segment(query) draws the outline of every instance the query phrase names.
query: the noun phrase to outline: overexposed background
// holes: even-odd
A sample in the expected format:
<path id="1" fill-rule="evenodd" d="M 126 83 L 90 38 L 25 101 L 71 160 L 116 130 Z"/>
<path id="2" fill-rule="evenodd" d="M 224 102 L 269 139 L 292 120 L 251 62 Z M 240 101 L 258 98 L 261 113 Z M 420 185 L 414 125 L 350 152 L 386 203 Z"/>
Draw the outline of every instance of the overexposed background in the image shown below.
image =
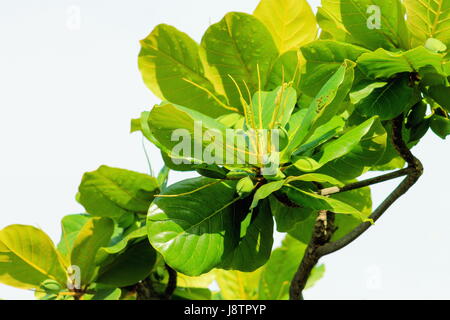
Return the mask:
<path id="1" fill-rule="evenodd" d="M 12 224 L 29 224 L 41 227 L 57 242 L 60 235 L 59 221 L 64 215 L 83 212 L 74 199 L 82 174 L 104 164 L 149 173 L 140 134 L 129 135 L 129 122 L 158 101 L 144 85 L 137 68 L 138 41 L 143 38 L 159 23 L 172 24 L 198 41 L 209 25 L 220 20 L 227 11 L 252 12 L 259 0 L 132 0 L 22 0 L 0 1 L 0 228 Z M 449 145 L 430 133 L 414 152 L 424 161 L 426 172 L 419 184 L 396 204 L 374 227 L 355 243 L 340 252 L 323 259 L 327 269 L 325 277 L 312 289 L 305 293 L 306 299 L 449 299 L 450 270 L 450 208 L 447 182 L 450 174 L 446 167 L 450 157 Z M 0 285 L 0 299 L 32 299 L 32 293 Z M 392 182 L 374 188 L 374 198 L 377 203 L 394 187 Z M 148 146 L 155 171 L 162 166 L 158 151 Z M 181 174 L 172 174 L 171 182 L 181 178 Z M 309 1 L 315 9 L 319 0 Z"/>

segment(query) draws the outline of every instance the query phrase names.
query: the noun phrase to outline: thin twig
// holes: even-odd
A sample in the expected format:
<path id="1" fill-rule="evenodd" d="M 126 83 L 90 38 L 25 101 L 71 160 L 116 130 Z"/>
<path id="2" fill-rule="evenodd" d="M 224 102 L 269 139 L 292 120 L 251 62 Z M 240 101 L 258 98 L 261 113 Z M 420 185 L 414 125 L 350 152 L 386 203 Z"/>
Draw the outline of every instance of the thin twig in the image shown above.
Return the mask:
<path id="1" fill-rule="evenodd" d="M 410 151 L 403 139 L 402 131 L 404 120 L 404 116 L 402 115 L 393 120 L 393 127 L 392 142 L 400 156 L 407 162 L 408 166 L 407 168 L 386 175 L 352 184 L 342 188 L 333 188 L 324 193 L 328 195 L 338 192 L 342 192 L 343 188 L 347 191 L 400 177 L 406 175 L 406 177 L 400 184 L 380 205 L 371 215 L 368 220 L 375 222 L 390 208 L 392 204 L 407 192 L 419 179 L 423 172 L 423 168 L 422 164 Z M 358 238 L 374 224 L 365 221 L 345 236 L 334 242 L 329 242 L 331 236 L 327 241 L 320 243 L 321 235 L 317 233 L 318 229 L 317 222 L 313 234 L 313 238 L 307 248 L 303 259 L 291 284 L 290 293 L 291 300 L 296 300 L 303 299 L 302 292 L 305 286 L 311 271 L 317 263 L 321 257 L 339 250 L 345 247 Z"/>

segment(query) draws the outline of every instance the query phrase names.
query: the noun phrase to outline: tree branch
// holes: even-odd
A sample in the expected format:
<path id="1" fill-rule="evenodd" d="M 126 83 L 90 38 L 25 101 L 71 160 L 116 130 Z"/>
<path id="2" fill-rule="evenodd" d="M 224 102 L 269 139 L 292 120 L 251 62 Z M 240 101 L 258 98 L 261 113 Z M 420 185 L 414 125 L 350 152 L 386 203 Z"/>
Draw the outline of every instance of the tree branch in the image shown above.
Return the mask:
<path id="1" fill-rule="evenodd" d="M 406 177 L 399 185 L 379 206 L 371 215 L 369 218 L 375 222 L 390 208 L 392 204 L 407 192 L 419 179 L 423 172 L 423 165 L 411 152 L 404 141 L 402 131 L 403 130 L 404 116 L 402 115 L 393 120 L 392 137 L 392 142 L 398 153 L 408 164 L 407 168 L 388 174 L 382 176 L 351 184 L 342 188 L 331 188 L 322 190 L 321 195 L 329 195 L 340 192 L 347 191 L 386 181 L 406 175 Z M 344 237 L 334 242 L 330 242 L 331 236 L 326 241 L 321 243 L 321 239 L 318 233 L 320 225 L 316 224 L 312 239 L 306 250 L 304 257 L 291 284 L 290 296 L 291 300 L 296 300 L 303 299 L 302 292 L 305 286 L 311 271 L 321 257 L 337 251 L 347 246 L 359 237 L 372 226 L 372 222 L 364 222 L 357 227 Z"/>

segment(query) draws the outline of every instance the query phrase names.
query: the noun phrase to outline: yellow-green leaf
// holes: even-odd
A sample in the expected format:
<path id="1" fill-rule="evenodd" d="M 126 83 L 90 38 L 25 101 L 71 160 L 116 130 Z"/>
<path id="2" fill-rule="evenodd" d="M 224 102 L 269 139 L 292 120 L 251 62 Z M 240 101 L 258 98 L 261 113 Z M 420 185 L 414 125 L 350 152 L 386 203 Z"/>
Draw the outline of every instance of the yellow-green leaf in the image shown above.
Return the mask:
<path id="1" fill-rule="evenodd" d="M 11 225 L 0 231 L 0 282 L 15 287 L 24 289 L 39 288 L 41 282 L 47 279 L 57 280 L 60 284 L 65 285 L 67 276 L 61 258 L 56 250 L 52 241 L 43 231 L 32 226 L 18 225 Z"/>
<path id="2" fill-rule="evenodd" d="M 305 44 L 312 41 L 316 38 L 318 30 L 315 16 L 311 8 L 306 0 L 262 0 L 253 14 L 262 21 L 270 30 L 280 52 L 283 53 L 292 49 L 296 49 Z"/>
<path id="3" fill-rule="evenodd" d="M 424 45 L 429 38 L 434 38 L 439 40 L 448 46 L 450 45 L 450 1 L 446 0 L 405 0 L 404 3 L 408 17 L 407 23 L 412 35 L 411 41 L 413 46 Z"/>

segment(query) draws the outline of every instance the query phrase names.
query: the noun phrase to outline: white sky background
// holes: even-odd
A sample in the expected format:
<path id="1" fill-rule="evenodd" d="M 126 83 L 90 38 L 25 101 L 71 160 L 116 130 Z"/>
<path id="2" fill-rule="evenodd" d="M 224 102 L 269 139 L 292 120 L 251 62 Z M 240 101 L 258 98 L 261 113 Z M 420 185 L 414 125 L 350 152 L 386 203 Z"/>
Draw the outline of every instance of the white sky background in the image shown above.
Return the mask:
<path id="1" fill-rule="evenodd" d="M 170 23 L 199 41 L 208 24 L 218 22 L 227 11 L 253 12 L 258 0 L 167 0 L 163 1 L 147 0 L 38 0 L 0 1 L 0 3 L 0 228 L 12 224 L 29 224 L 41 227 L 57 242 L 60 235 L 60 219 L 67 214 L 79 213 L 83 210 L 74 199 L 82 174 L 104 164 L 148 173 L 140 135 L 129 135 L 129 120 L 159 102 L 143 84 L 137 68 L 138 40 L 143 38 L 159 23 Z M 412 191 L 395 204 L 373 228 L 355 243 L 343 250 L 323 259 L 327 269 L 325 278 L 304 294 L 307 299 L 449 299 L 450 269 L 449 233 L 450 211 L 448 185 L 450 175 L 446 167 L 450 153 L 448 144 L 429 133 L 415 152 L 423 160 L 426 170 L 424 177 Z M 0 285 L 0 299 L 33 299 L 32 293 Z M 378 202 L 394 187 L 393 182 L 374 188 L 374 199 Z M 156 149 L 150 148 L 153 167 L 159 169 L 162 163 Z M 69 18 L 76 10 L 80 10 L 81 23 L 78 28 Z M 173 173 L 171 182 L 179 180 L 183 175 Z M 310 2 L 315 8 L 318 4 L 318 0 Z"/>

